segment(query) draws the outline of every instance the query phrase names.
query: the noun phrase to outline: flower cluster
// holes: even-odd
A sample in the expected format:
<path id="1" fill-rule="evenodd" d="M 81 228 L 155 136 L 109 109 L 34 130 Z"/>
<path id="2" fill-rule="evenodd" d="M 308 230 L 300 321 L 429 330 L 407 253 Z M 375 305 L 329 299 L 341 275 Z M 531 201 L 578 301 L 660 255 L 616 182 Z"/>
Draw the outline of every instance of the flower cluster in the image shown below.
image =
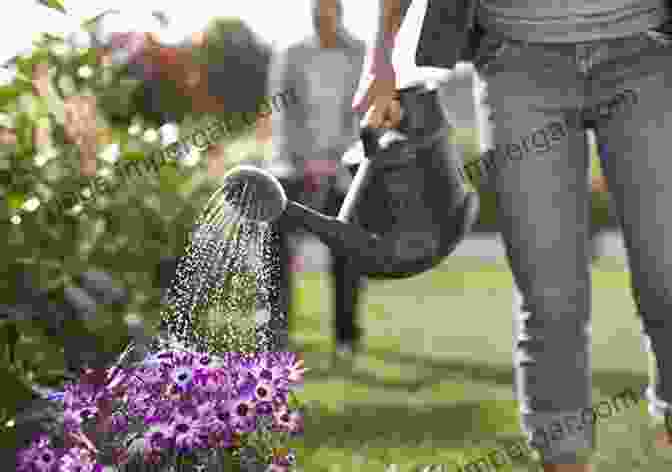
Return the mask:
<path id="1" fill-rule="evenodd" d="M 222 356 L 213 356 L 189 350 L 165 349 L 152 354 L 131 368 L 114 367 L 106 370 L 87 370 L 77 383 L 70 383 L 57 397 L 64 409 L 62 447 L 56 447 L 48 437 L 40 436 L 29 447 L 18 453 L 19 472 L 99 472 L 103 470 L 102 457 L 110 457 L 118 467 L 129 461 L 128 447 L 133 440 L 143 440 L 142 458 L 146 464 L 162 464 L 171 458 L 188 458 L 195 464 L 206 463 L 213 451 L 228 451 L 233 457 L 245 447 L 254 449 L 258 457 L 276 471 L 288 471 L 294 461 L 293 453 L 286 446 L 288 439 L 303 432 L 303 421 L 293 389 L 302 383 L 305 369 L 299 356 L 289 352 L 266 352 L 250 354 L 228 353 Z M 96 436 L 106 436 L 108 442 L 97 441 Z"/>

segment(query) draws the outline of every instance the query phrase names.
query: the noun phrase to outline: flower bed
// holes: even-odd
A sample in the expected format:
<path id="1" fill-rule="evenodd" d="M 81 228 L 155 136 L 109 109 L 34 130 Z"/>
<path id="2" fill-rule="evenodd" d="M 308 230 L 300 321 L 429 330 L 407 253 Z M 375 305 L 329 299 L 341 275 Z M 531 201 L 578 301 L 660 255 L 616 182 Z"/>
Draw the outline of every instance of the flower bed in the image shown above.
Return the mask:
<path id="1" fill-rule="evenodd" d="M 85 371 L 78 381 L 67 384 L 64 391 L 50 397 L 62 407 L 62 434 L 50 437 L 41 435 L 18 454 L 18 472 L 101 472 L 109 470 L 155 470 L 232 471 L 249 470 L 244 461 L 252 456 L 260 470 L 288 471 L 294 463 L 294 454 L 287 446 L 290 438 L 303 432 L 303 420 L 294 390 L 302 382 L 305 369 L 299 356 L 291 352 L 231 353 L 216 356 L 173 345 L 154 352 L 128 368 L 120 366 L 132 348 L 123 354 L 119 363 L 111 368 Z"/>

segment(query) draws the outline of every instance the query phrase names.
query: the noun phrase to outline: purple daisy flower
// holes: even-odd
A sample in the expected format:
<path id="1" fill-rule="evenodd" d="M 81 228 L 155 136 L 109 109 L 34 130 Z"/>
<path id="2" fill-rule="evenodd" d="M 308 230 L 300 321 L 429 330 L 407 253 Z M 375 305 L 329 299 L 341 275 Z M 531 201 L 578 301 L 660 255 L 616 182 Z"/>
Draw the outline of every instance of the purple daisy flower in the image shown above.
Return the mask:
<path id="1" fill-rule="evenodd" d="M 290 382 L 296 384 L 302 383 L 304 379 L 304 374 L 308 369 L 304 367 L 304 361 L 298 354 L 291 352 L 276 352 L 278 353 L 273 353 L 275 358 L 282 367 L 286 368 L 289 372 L 287 377 Z"/>
<path id="2" fill-rule="evenodd" d="M 232 416 L 231 413 L 231 401 L 220 401 L 215 403 L 211 401 L 199 406 L 199 410 L 201 414 L 200 418 L 210 443 L 210 447 L 230 447 L 233 443 L 233 433 L 231 425 Z"/>
<path id="3" fill-rule="evenodd" d="M 292 433 L 292 435 L 297 435 L 303 433 L 304 423 L 301 413 L 297 411 L 290 411 L 286 405 L 276 405 L 276 410 L 273 415 L 273 424 L 274 430 L 284 432 Z"/>
<path id="4" fill-rule="evenodd" d="M 165 376 L 158 363 L 156 364 L 145 363 L 134 370 L 129 381 L 134 387 L 141 388 L 148 388 L 148 387 L 165 381 Z"/>
<path id="5" fill-rule="evenodd" d="M 229 406 L 229 412 L 231 415 L 231 423 L 235 431 L 240 433 L 253 432 L 256 428 L 256 405 L 253 394 L 248 393 L 240 396 L 232 401 Z"/>
<path id="6" fill-rule="evenodd" d="M 167 435 L 174 439 L 174 443 L 177 449 L 181 451 L 187 450 L 188 451 L 195 449 L 203 444 L 203 437 L 204 430 L 203 426 L 199 423 L 198 419 L 191 416 L 178 413 L 173 417 L 171 422 L 167 429 Z"/>
<path id="7" fill-rule="evenodd" d="M 271 416 L 273 413 L 273 405 L 271 402 L 267 401 L 263 401 L 263 402 L 258 403 L 255 408 L 256 410 L 256 414 L 260 416 Z"/>
<path id="8" fill-rule="evenodd" d="M 66 454 L 61 457 L 60 462 L 60 467 L 59 472 L 102 472 L 102 465 L 96 463 L 91 456 L 90 452 L 81 448 L 75 447 L 68 450 Z"/>
<path id="9" fill-rule="evenodd" d="M 56 450 L 52 448 L 50 439 L 44 435 L 40 435 L 31 443 L 30 447 L 21 451 L 17 455 L 17 464 L 19 472 L 56 472 L 59 458 Z"/>
<path id="10" fill-rule="evenodd" d="M 173 369 L 170 374 L 172 382 L 182 391 L 188 391 L 193 385 L 195 373 L 193 368 L 189 366 L 178 366 Z"/>
<path id="11" fill-rule="evenodd" d="M 112 428 L 115 433 L 128 432 L 129 422 L 129 418 L 125 414 L 121 413 L 114 413 L 111 419 Z"/>
<path id="12" fill-rule="evenodd" d="M 194 375 L 194 382 L 199 388 L 199 390 L 206 394 L 211 394 L 221 398 L 229 396 L 233 386 L 233 380 L 230 374 L 223 368 L 211 368 L 206 369 L 198 369 Z"/>
<path id="13" fill-rule="evenodd" d="M 254 393 L 256 401 L 263 402 L 269 402 L 274 398 L 276 394 L 276 390 L 274 386 L 270 383 L 262 382 L 258 382 L 254 389 Z"/>
<path id="14" fill-rule="evenodd" d="M 170 449 L 173 443 L 171 438 L 166 434 L 165 430 L 169 428 L 166 424 L 153 427 L 144 434 L 145 446 L 146 451 L 151 452 L 149 453 Z"/>

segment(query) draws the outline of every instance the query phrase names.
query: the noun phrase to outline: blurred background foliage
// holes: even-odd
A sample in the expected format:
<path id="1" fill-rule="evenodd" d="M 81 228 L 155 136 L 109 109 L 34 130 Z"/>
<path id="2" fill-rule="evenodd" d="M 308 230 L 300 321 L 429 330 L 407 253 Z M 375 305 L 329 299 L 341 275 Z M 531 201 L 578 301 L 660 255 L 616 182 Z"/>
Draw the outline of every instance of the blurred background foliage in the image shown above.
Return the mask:
<path id="1" fill-rule="evenodd" d="M 150 39 L 147 55 L 159 71 L 158 101 L 147 100 L 147 83 L 131 75 L 125 66 L 108 66 L 91 42 L 80 40 L 90 36 L 96 19 L 83 24 L 79 40 L 43 35 L 30 53 L 17 57 L 6 68 L 13 73 L 0 84 L 0 220 L 3 236 L 0 240 L 0 377 L 4 389 L 0 399 L 0 449 L 13 457 L 18 441 L 26 440 L 17 430 L 18 417 L 45 392 L 57 387 L 86 363 L 98 366 L 113 358 L 136 334 L 130 328 L 137 319 L 157 321 L 160 305 L 160 260 L 182 254 L 194 219 L 213 190 L 221 171 L 246 159 L 245 152 L 235 155 L 219 152 L 229 142 L 249 139 L 249 129 L 228 137 L 211 152 L 193 150 L 184 160 L 164 166 L 158 175 L 141 175 L 128 180 L 114 174 L 113 165 L 117 160 L 140 159 L 167 142 L 161 127 L 170 118 L 183 137 L 213 115 L 252 110 L 263 95 L 271 47 L 260 43 L 252 31 L 238 19 L 215 19 L 200 41 L 168 47 Z M 58 196 L 73 192 L 90 192 L 90 178 L 82 176 L 80 149 L 66 137 L 64 102 L 75 96 L 96 97 L 96 175 L 118 188 L 60 212 L 56 203 Z M 36 76 L 41 63 L 50 67 L 45 79 Z M 64 5 L 54 0 L 45 0 L 44 5 L 61 10 Z M 218 173 L 208 172 L 214 160 L 227 159 L 217 167 Z M 46 85 L 50 93 L 38 93 Z"/>

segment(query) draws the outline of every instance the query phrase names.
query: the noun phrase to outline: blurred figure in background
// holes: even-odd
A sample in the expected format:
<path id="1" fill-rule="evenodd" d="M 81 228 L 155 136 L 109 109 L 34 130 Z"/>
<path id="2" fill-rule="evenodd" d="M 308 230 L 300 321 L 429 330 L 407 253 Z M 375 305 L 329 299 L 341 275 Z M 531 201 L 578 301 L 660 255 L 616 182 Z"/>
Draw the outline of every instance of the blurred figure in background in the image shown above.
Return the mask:
<path id="1" fill-rule="evenodd" d="M 343 25 L 343 8 L 340 0 L 312 0 L 312 17 L 316 34 L 290 47 L 273 58 L 270 70 L 268 97 L 293 88 L 298 103 L 273 113 L 271 118 L 272 154 L 270 170 L 281 180 L 289 197 L 334 217 L 338 213 L 349 184 L 349 176 L 339 162 L 344 152 L 358 137 L 360 116 L 350 109 L 364 61 L 365 43 L 348 34 Z M 332 251 L 331 272 L 334 282 L 334 329 L 337 357 L 347 359 L 357 350 L 362 334 L 356 319 L 362 280 L 346 256 Z M 291 256 L 289 235 L 297 230 L 284 224 L 280 229 L 282 244 L 284 305 L 288 314 L 288 319 L 292 321 L 291 284 L 292 268 L 297 268 L 297 260 Z"/>
<path id="2" fill-rule="evenodd" d="M 595 263 L 605 254 L 604 243 L 605 245 L 604 236 L 607 232 L 618 228 L 618 219 L 614 213 L 613 206 L 611 203 L 605 176 L 603 171 L 606 159 L 606 146 L 598 146 L 594 130 L 590 129 L 587 132 L 589 151 L 589 155 L 593 156 L 591 162 L 590 183 L 593 201 L 593 213 L 590 224 L 590 234 L 592 249 L 592 262 Z"/>

